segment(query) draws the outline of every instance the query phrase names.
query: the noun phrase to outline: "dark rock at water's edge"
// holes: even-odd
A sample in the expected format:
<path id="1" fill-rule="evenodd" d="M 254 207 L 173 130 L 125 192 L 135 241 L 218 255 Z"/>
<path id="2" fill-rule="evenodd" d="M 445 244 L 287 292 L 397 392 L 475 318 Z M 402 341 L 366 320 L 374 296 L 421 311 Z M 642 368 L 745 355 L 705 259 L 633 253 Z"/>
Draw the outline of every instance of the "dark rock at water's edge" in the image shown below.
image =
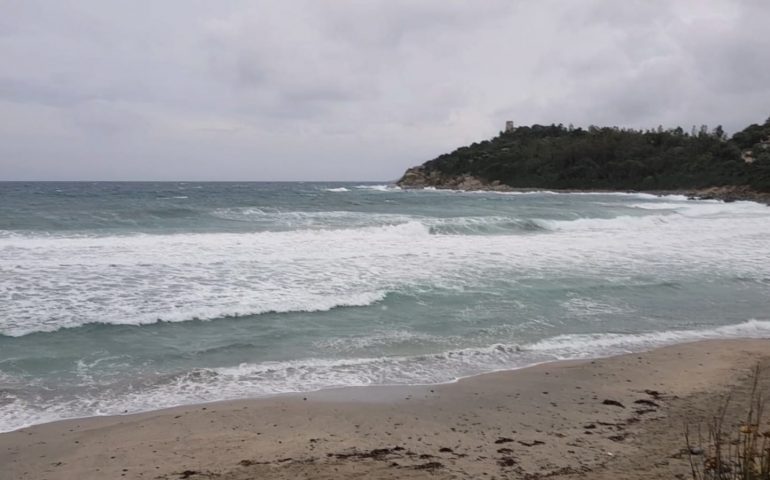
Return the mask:
<path id="1" fill-rule="evenodd" d="M 765 204 L 770 205 L 770 192 L 763 192 L 757 191 L 746 185 L 731 186 L 713 187 L 699 190 L 687 193 L 690 198 L 697 199 L 712 199 L 721 200 L 726 202 L 741 201 L 752 201 Z"/>
<path id="2" fill-rule="evenodd" d="M 421 166 L 409 168 L 396 185 L 405 189 L 417 189 L 432 188 L 450 190 L 474 191 L 509 192 L 526 192 L 541 191 L 545 188 L 527 188 L 513 187 L 503 184 L 497 180 L 489 182 L 467 174 L 455 176 L 446 176 L 435 170 L 428 172 Z M 730 185 L 724 186 L 683 190 L 614 190 L 585 188 L 587 189 L 572 188 L 568 189 L 550 188 L 546 190 L 563 193 L 590 192 L 598 193 L 623 191 L 629 193 L 647 193 L 655 195 L 684 195 L 691 199 L 712 200 L 720 200 L 725 202 L 742 201 L 753 201 L 770 205 L 770 192 L 759 192 L 746 185 Z"/>
<path id="3" fill-rule="evenodd" d="M 428 170 L 423 166 L 419 166 L 408 169 L 403 176 L 396 184 L 403 188 L 420 188 L 431 187 L 443 189 L 474 190 L 512 191 L 512 188 L 497 181 L 488 182 L 477 177 L 467 174 L 463 174 L 454 176 L 442 174 L 439 170 Z"/>
<path id="4" fill-rule="evenodd" d="M 628 191 L 661 194 L 684 194 L 692 198 L 717 199 L 726 201 L 747 200 L 770 203 L 770 118 L 762 125 L 752 125 L 728 138 L 720 126 L 710 132 L 706 127 L 686 133 L 680 128 L 642 131 L 604 127 L 576 128 L 559 125 L 508 128 L 493 139 L 463 147 L 407 170 L 397 184 L 403 188 L 427 188 L 466 190 L 513 191 L 551 190 L 567 192 L 574 191 Z"/>

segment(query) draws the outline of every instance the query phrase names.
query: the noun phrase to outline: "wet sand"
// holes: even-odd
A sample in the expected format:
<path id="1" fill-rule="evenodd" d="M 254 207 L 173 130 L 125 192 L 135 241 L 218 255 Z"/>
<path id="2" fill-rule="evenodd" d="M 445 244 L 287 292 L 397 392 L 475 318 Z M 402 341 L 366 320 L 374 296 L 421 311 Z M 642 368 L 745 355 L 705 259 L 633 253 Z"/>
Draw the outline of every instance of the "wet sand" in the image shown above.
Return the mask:
<path id="1" fill-rule="evenodd" d="M 748 396 L 749 373 L 757 361 L 770 367 L 770 340 L 729 340 L 699 342 L 603 359 L 552 363 L 515 371 L 492 373 L 437 386 L 344 388 L 300 395 L 215 403 L 122 416 L 99 417 L 50 423 L 0 435 L 0 480 L 87 479 L 204 479 L 241 480 L 258 478 L 285 479 L 544 478 L 636 479 L 641 478 L 689 478 L 688 456 L 681 454 L 683 421 L 696 425 L 715 413 L 722 395 L 731 390 L 736 413 Z M 762 380 L 767 388 L 770 368 L 765 368 Z"/>

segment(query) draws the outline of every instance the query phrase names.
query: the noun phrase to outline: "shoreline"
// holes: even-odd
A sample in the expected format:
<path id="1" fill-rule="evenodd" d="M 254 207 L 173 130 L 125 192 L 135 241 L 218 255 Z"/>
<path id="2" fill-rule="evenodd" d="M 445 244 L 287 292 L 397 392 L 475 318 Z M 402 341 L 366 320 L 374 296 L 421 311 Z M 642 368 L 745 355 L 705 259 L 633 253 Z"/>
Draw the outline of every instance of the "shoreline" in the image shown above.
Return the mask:
<path id="1" fill-rule="evenodd" d="M 553 353 L 550 358 L 530 359 L 530 363 L 514 364 L 461 375 L 450 379 L 428 383 L 378 383 L 363 385 L 334 385 L 322 386 L 312 390 L 300 390 L 213 399 L 202 399 L 189 403 L 166 404 L 149 409 L 77 416 L 39 421 L 8 430 L 0 431 L 0 435 L 30 428 L 63 422 L 76 421 L 86 421 L 93 418 L 118 418 L 222 403 L 244 401 L 258 401 L 312 395 L 322 395 L 328 392 L 354 392 L 364 389 L 394 389 L 394 391 L 412 388 L 433 387 L 456 384 L 462 381 L 486 375 L 524 370 L 545 365 L 590 361 L 653 351 L 662 348 L 705 341 L 726 341 L 742 339 L 747 340 L 770 338 L 770 330 L 763 329 L 761 334 L 755 330 L 762 327 L 754 323 L 763 321 L 751 319 L 745 322 L 712 327 L 704 329 L 657 331 L 645 333 L 628 334 L 629 337 L 642 337 L 646 335 L 673 334 L 678 336 L 664 340 L 648 339 L 652 343 L 632 344 L 623 343 L 607 350 L 595 350 L 591 356 L 564 358 L 555 358 Z M 519 352 L 525 353 L 531 350 L 523 346 Z"/>
<path id="2" fill-rule="evenodd" d="M 530 187 L 511 187 L 496 181 L 490 182 L 468 175 L 462 175 L 455 177 L 434 176 L 428 175 L 421 171 L 421 167 L 415 167 L 406 171 L 402 178 L 392 184 L 405 190 L 418 190 L 428 188 L 433 188 L 438 190 L 473 191 L 496 192 L 500 193 L 513 192 L 529 193 L 536 192 L 571 193 L 593 193 L 600 194 L 605 193 L 648 194 L 658 196 L 681 195 L 685 196 L 690 200 L 717 200 L 725 202 L 750 201 L 770 206 L 770 192 L 760 192 L 743 185 L 733 185 L 717 186 L 693 189 L 637 190 L 562 188 Z"/>
<path id="3" fill-rule="evenodd" d="M 125 415 L 89 417 L 40 424 L 0 434 L 0 464 L 11 466 L 0 479 L 149 478 L 294 478 L 308 474 L 313 478 L 355 478 L 362 473 L 371 478 L 473 477 L 477 475 L 533 474 L 569 477 L 590 471 L 600 473 L 630 455 L 649 428 L 672 419 L 680 408 L 700 410 L 707 416 L 715 395 L 737 382 L 756 361 L 770 362 L 770 339 L 709 340 L 659 347 L 649 351 L 588 360 L 566 360 L 471 376 L 438 385 L 344 387 L 250 399 L 211 402 Z M 688 465 L 667 459 L 661 470 L 673 472 Z M 602 404 L 607 399 L 621 403 L 623 408 Z M 660 392 L 651 397 L 645 390 Z"/>

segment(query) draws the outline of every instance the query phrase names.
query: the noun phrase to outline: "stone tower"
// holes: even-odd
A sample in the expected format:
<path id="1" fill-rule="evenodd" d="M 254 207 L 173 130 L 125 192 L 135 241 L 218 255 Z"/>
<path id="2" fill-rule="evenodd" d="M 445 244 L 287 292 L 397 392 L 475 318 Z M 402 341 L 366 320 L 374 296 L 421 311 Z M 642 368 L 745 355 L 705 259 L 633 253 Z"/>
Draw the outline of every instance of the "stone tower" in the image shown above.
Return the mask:
<path id="1" fill-rule="evenodd" d="M 514 129 L 514 125 L 513 121 L 508 120 L 505 124 L 505 130 L 503 130 L 507 133 L 512 132 Z"/>

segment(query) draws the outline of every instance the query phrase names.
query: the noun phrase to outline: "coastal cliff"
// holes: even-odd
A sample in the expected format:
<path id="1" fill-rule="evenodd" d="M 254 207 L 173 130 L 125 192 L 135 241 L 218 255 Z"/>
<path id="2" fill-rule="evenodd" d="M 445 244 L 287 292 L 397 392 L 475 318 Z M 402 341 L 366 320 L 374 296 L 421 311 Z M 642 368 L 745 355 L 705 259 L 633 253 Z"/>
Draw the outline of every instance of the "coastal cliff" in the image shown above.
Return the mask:
<path id="1" fill-rule="evenodd" d="M 710 131 L 704 126 L 689 133 L 680 128 L 665 130 L 661 128 L 646 131 L 603 127 L 576 128 L 559 125 L 542 126 L 536 125 L 509 129 L 494 138 L 457 149 L 406 171 L 396 184 L 403 188 L 425 188 L 504 191 L 544 189 L 566 191 L 644 191 L 664 193 L 683 193 L 702 198 L 717 198 L 729 201 L 743 199 L 770 202 L 770 118 L 763 125 L 752 125 L 728 138 L 720 126 Z"/>

